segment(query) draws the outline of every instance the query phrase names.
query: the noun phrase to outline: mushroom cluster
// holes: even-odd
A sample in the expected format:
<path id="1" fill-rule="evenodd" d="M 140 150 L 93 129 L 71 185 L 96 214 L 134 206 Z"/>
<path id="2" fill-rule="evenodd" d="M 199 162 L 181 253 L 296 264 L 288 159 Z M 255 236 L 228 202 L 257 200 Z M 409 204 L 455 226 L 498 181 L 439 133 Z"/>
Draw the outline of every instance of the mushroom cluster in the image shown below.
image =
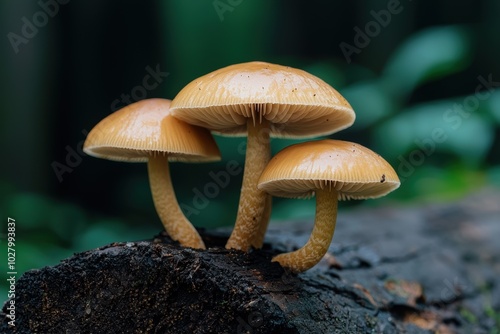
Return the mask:
<path id="1" fill-rule="evenodd" d="M 203 249 L 205 245 L 196 230 L 180 210 L 171 185 L 168 161 L 206 162 L 220 159 L 220 153 L 210 133 L 232 136 L 247 136 L 247 144 L 243 179 L 235 227 L 225 247 L 246 251 L 252 248 L 261 248 L 271 213 L 271 196 L 292 197 L 308 197 L 316 194 L 316 222 L 310 238 L 306 245 L 297 251 L 276 256 L 273 260 L 294 272 L 303 272 L 318 263 L 327 251 L 334 233 L 338 199 L 361 198 L 373 198 L 385 195 L 399 186 L 399 180 L 393 168 L 374 152 L 358 144 L 336 140 L 311 141 L 289 146 L 271 158 L 270 137 L 293 138 L 309 138 L 331 134 L 351 126 L 356 118 L 351 106 L 336 90 L 319 78 L 299 69 L 263 62 L 250 62 L 225 67 L 198 78 L 184 87 L 172 101 L 161 99 L 144 100 L 130 105 L 106 117 L 90 132 L 84 145 L 84 150 L 87 154 L 112 160 L 147 162 L 152 195 L 157 212 L 168 234 L 184 246 Z"/>

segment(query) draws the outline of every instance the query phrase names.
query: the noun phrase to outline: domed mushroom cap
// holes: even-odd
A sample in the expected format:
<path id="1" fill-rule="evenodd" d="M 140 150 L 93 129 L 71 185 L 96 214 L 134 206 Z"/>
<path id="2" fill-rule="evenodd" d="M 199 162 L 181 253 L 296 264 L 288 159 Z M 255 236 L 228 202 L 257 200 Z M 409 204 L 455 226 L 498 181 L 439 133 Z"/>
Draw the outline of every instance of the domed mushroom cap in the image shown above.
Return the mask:
<path id="1" fill-rule="evenodd" d="M 170 161 L 196 162 L 206 162 L 220 160 L 220 152 L 209 130 L 186 123 L 173 117 L 170 111 L 170 100 L 164 99 L 146 99 L 129 105 L 109 115 L 96 125 L 89 133 L 84 144 L 84 152 L 92 156 L 111 160 L 135 162 L 146 162 L 149 156 L 158 154 L 167 153 Z"/>
<path id="2" fill-rule="evenodd" d="M 361 199 L 381 197 L 398 188 L 400 184 L 399 178 L 393 168 L 380 156 L 362 145 L 345 141 L 327 139 L 297 144 L 287 147 L 275 155 L 260 176 L 258 188 L 274 196 L 294 198 L 307 197 L 313 195 L 315 189 L 335 189 L 339 194 L 339 199 Z"/>
<path id="3" fill-rule="evenodd" d="M 201 126 L 225 135 L 246 135 L 248 118 L 265 117 L 271 124 L 271 135 L 278 137 L 309 137 L 333 133 L 352 125 L 356 116 L 351 106 L 336 90 L 317 77 L 299 69 L 263 62 L 250 62 L 228 66 L 205 75 L 191 82 L 181 90 L 172 102 L 172 111 L 176 117 L 189 123 Z"/>

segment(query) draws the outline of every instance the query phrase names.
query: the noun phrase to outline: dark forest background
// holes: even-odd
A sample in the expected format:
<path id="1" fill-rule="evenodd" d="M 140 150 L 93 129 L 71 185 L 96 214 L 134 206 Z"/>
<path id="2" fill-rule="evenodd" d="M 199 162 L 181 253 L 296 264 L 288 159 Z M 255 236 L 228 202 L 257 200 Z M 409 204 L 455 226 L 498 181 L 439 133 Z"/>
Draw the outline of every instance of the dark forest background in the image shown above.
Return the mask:
<path id="1" fill-rule="evenodd" d="M 393 165 L 403 182 L 401 188 L 384 199 L 340 204 L 341 210 L 354 210 L 360 206 L 407 205 L 417 202 L 451 201 L 483 187 L 500 185 L 500 19 L 500 2 L 493 0 L 467 1 L 284 1 L 249 0 L 119 1 L 42 0 L 38 1 L 1 1 L 0 6 L 0 109 L 1 156 L 0 195 L 2 263 L 6 263 L 5 229 L 8 216 L 17 220 L 16 242 L 18 272 L 55 263 L 73 253 L 117 241 L 149 238 L 162 229 L 152 204 L 145 165 L 113 162 L 82 155 L 81 147 L 87 132 L 102 119 L 118 108 L 139 99 L 155 97 L 173 98 L 182 87 L 193 79 L 226 65 L 255 60 L 262 60 L 303 69 L 318 76 L 340 91 L 356 110 L 357 119 L 354 126 L 329 137 L 359 142 L 379 153 Z M 223 170 L 230 159 L 243 165 L 244 157 L 236 148 L 246 139 L 216 137 L 224 159 L 219 163 L 194 165 L 172 164 L 171 171 L 179 201 L 184 209 L 190 208 L 189 217 L 196 226 L 208 228 L 232 225 L 236 212 L 242 176 L 232 178 L 229 185 L 207 201 L 193 202 L 197 189 L 203 194 L 204 185 L 212 181 L 209 173 Z M 314 200 L 274 200 L 273 221 L 313 218 Z M 152 72 L 157 72 L 155 89 L 144 89 L 144 78 Z M 273 152 L 298 141 L 273 139 Z"/>

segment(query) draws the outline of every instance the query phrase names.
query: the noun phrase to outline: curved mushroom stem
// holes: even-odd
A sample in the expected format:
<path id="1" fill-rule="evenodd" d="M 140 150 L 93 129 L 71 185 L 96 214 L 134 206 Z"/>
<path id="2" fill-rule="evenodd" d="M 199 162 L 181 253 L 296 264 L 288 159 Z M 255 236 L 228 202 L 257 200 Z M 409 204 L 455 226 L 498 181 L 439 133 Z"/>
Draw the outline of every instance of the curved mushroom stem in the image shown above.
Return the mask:
<path id="1" fill-rule="evenodd" d="M 262 248 L 264 241 L 265 234 L 267 230 L 269 223 L 270 218 L 272 209 L 272 197 L 271 195 L 267 195 L 265 202 L 264 210 L 257 234 L 255 235 L 253 240 L 251 244 L 254 248 L 258 249 Z"/>
<path id="2" fill-rule="evenodd" d="M 259 232 L 263 216 L 265 211 L 267 194 L 257 188 L 258 180 L 263 170 L 270 159 L 270 143 L 269 139 L 270 123 L 263 117 L 262 120 L 248 119 L 247 124 L 248 133 L 244 172 L 239 204 L 236 222 L 232 233 L 226 245 L 227 250 L 231 248 L 247 251 L 251 246 L 255 246 L 263 242 L 256 239 Z M 265 225 L 267 228 L 267 221 Z"/>
<path id="3" fill-rule="evenodd" d="M 318 263 L 326 253 L 329 247 L 333 237 L 336 223 L 338 196 L 337 190 L 321 189 L 316 191 L 316 215 L 314 227 L 309 240 L 303 247 L 293 252 L 277 255 L 271 260 L 278 262 L 284 267 L 289 268 L 292 272 L 299 273 L 308 270 Z"/>
<path id="4" fill-rule="evenodd" d="M 172 239 L 178 241 L 182 246 L 202 249 L 206 248 L 202 239 L 194 227 L 185 216 L 180 208 L 175 195 L 171 181 L 169 168 L 168 155 L 161 155 L 151 156 L 148 161 L 148 171 L 151 191 L 155 207 L 158 215 L 166 231 Z"/>

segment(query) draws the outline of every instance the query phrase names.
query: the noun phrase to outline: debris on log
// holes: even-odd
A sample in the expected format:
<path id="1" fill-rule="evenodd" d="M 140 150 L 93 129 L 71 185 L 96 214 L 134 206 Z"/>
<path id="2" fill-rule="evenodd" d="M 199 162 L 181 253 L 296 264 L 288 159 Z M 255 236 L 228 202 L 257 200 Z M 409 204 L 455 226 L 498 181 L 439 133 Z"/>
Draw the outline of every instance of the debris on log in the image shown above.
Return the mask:
<path id="1" fill-rule="evenodd" d="M 296 249 L 306 242 L 312 227 L 312 222 L 272 224 L 264 248 L 250 253 L 223 249 L 228 232 L 201 232 L 209 249 L 204 251 L 180 247 L 163 234 L 147 241 L 116 243 L 74 255 L 57 265 L 27 272 L 16 282 L 15 313 L 15 328 L 9 325 L 8 301 L 3 305 L 0 333 L 498 333 L 500 325 L 500 194 L 497 190 L 485 190 L 456 203 L 354 210 L 339 213 L 336 233 L 328 253 L 319 264 L 307 272 L 297 275 L 288 273 L 271 259 L 275 254 Z"/>

